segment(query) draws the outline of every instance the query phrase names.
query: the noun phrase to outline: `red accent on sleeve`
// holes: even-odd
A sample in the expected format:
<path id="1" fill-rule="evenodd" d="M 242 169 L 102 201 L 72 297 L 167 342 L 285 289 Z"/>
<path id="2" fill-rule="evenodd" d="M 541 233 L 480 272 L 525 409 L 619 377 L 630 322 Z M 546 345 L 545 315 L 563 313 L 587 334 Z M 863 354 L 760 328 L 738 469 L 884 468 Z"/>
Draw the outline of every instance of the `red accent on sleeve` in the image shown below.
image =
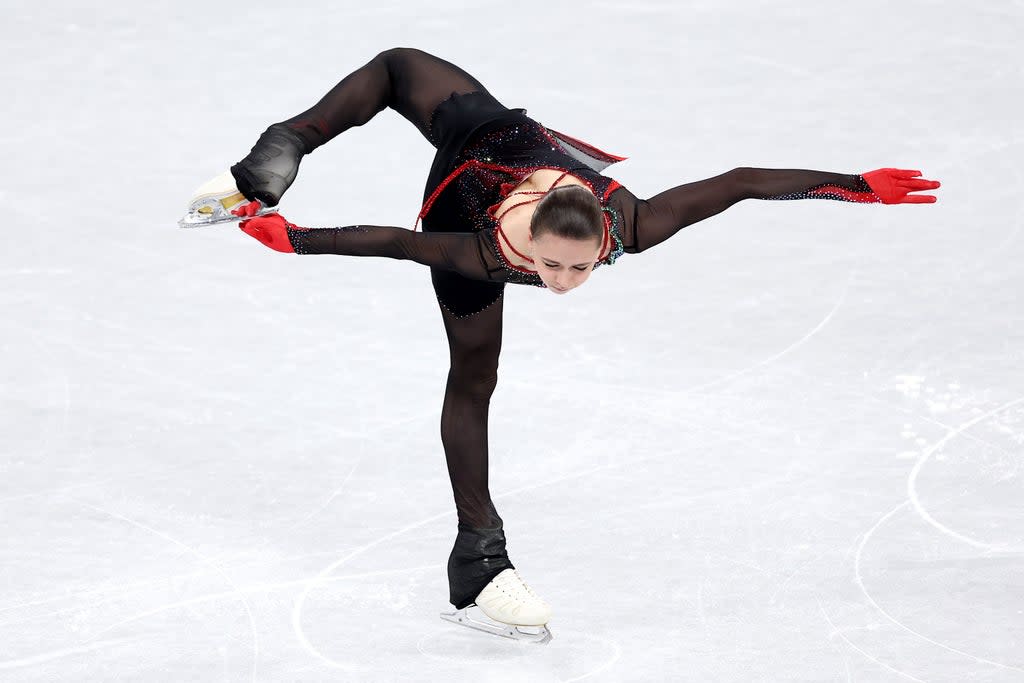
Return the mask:
<path id="1" fill-rule="evenodd" d="M 611 193 L 623 186 L 616 180 L 612 179 L 612 180 L 606 189 L 603 198 L 605 200 L 607 200 Z"/>
<path id="2" fill-rule="evenodd" d="M 810 191 L 809 190 L 808 195 L 851 202 L 862 203 L 881 203 L 880 197 L 873 192 L 857 192 L 833 185 L 827 185 Z"/>

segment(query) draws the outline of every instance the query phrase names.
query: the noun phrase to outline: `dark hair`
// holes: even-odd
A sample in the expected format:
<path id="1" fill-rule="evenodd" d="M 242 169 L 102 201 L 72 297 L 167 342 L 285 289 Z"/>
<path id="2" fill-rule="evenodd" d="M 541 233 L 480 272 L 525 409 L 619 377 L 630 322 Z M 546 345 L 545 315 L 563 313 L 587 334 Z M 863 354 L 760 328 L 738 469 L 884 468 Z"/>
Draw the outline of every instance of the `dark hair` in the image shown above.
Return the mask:
<path id="1" fill-rule="evenodd" d="M 551 189 L 538 203 L 530 223 L 530 230 L 534 239 L 543 234 L 549 233 L 561 237 L 570 239 L 603 242 L 605 224 L 602 208 L 597 198 L 586 187 L 578 185 L 567 185 Z"/>

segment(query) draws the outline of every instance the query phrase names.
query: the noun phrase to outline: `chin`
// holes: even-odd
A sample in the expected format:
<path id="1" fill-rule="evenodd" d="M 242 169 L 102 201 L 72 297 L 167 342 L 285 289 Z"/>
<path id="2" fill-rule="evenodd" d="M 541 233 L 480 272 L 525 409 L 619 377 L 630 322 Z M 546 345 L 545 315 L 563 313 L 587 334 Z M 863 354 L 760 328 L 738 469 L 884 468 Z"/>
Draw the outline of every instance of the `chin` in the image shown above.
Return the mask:
<path id="1" fill-rule="evenodd" d="M 549 290 L 557 295 L 563 295 L 568 293 L 572 289 L 560 290 L 556 289 L 556 288 L 549 286 L 548 288 Z"/>

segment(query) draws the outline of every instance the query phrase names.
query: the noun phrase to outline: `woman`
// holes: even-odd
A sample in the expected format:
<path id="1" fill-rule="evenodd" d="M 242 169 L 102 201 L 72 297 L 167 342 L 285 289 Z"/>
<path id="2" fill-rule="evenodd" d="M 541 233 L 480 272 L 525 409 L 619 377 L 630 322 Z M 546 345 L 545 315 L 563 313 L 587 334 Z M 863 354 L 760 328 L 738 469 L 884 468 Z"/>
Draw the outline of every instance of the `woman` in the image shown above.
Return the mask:
<path id="1" fill-rule="evenodd" d="M 640 253 L 666 240 L 682 228 L 719 213 L 742 199 L 822 198 L 856 202 L 933 203 L 936 197 L 909 193 L 938 187 L 940 183 L 918 178 L 920 172 L 883 169 L 859 175 L 815 171 L 738 168 L 715 177 L 675 187 L 643 201 L 599 171 L 622 159 L 537 123 L 522 110 L 504 107 L 474 77 L 447 61 L 413 48 L 395 48 L 381 53 L 341 81 L 307 112 L 269 127 L 246 157 L 192 203 L 194 209 L 212 196 L 243 221 L 241 229 L 275 250 L 303 254 L 337 254 L 410 259 L 429 266 L 450 347 L 451 361 L 441 419 L 441 434 L 458 514 L 458 533 L 448 564 L 451 601 L 458 611 L 446 617 L 466 624 L 473 604 L 497 623 L 475 626 L 501 635 L 547 642 L 550 608 L 523 583 L 508 557 L 503 525 L 488 492 L 487 408 L 496 384 L 502 330 L 503 290 L 506 283 L 537 285 L 562 295 L 583 284 L 597 266 L 613 263 L 623 252 Z M 385 226 L 352 226 L 324 229 L 300 228 L 275 213 L 257 215 L 276 204 L 295 178 L 302 157 L 349 128 L 362 125 L 387 106 L 411 121 L 437 150 L 426 185 L 422 212 L 423 233 Z M 523 636 L 515 625 L 541 626 L 538 632 Z"/>

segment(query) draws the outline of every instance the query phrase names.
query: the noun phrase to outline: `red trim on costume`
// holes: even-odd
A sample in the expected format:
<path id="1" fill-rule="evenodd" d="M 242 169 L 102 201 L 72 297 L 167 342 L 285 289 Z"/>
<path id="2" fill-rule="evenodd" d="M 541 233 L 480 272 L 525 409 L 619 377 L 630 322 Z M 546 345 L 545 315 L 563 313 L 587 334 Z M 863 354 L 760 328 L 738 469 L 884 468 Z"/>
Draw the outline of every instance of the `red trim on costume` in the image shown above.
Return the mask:
<path id="1" fill-rule="evenodd" d="M 625 160 L 629 158 L 608 153 L 584 141 L 547 127 L 543 127 L 546 135 L 549 132 L 569 142 L 578 149 L 591 156 L 612 163 Z M 553 136 L 548 135 L 549 139 Z"/>
<path id="2" fill-rule="evenodd" d="M 498 234 L 504 241 L 512 252 L 521 258 L 531 263 L 536 263 L 533 259 L 515 249 L 510 240 L 499 225 L 496 229 Z M 500 241 L 499 246 L 500 248 Z"/>
<path id="3" fill-rule="evenodd" d="M 414 225 L 414 232 L 420 220 L 427 215 L 441 192 L 459 175 L 470 167 L 476 167 L 505 172 L 516 177 L 520 174 L 524 178 L 541 169 L 558 170 L 563 171 L 562 175 L 553 183 L 552 188 L 566 176 L 570 175 L 589 189 L 597 197 L 593 184 L 588 180 L 575 175 L 559 167 L 551 166 L 514 167 L 482 162 L 473 159 L 465 162 L 455 169 L 441 182 L 424 203 Z M 534 263 L 529 257 L 520 253 L 514 248 L 501 228 L 500 221 L 496 219 L 495 233 L 499 254 L 507 267 L 528 274 L 536 274 L 537 271 L 512 264 L 505 253 L 501 243 L 503 238 L 512 251 L 529 262 Z M 611 220 L 607 212 L 603 212 L 605 228 L 602 244 L 602 253 L 610 241 L 610 228 Z M 608 190 L 604 194 L 605 200 L 611 191 L 622 186 L 613 179 Z M 502 200 L 488 208 L 488 214 L 494 218 L 493 211 L 509 195 L 505 195 Z M 515 188 L 511 183 L 502 183 L 501 193 L 504 194 L 506 187 Z M 514 207 L 514 206 L 503 212 L 502 216 Z M 538 200 L 515 205 L 518 206 Z M 523 194 L 536 192 L 528 191 Z"/>
<path id="4" fill-rule="evenodd" d="M 510 240 L 504 232 L 501 225 L 501 221 L 505 215 L 514 209 L 527 204 L 540 201 L 547 193 L 554 189 L 557 185 L 565 176 L 570 175 L 568 171 L 564 171 L 551 185 L 547 191 L 522 191 L 521 194 L 538 194 L 543 196 L 537 198 L 515 204 L 509 207 L 495 218 L 498 223 L 497 229 L 499 234 L 505 241 L 510 249 L 518 256 L 531 263 L 536 263 L 533 259 L 515 249 Z M 501 203 L 501 202 L 489 208 L 488 213 Z"/>
<path id="5" fill-rule="evenodd" d="M 527 274 L 537 275 L 537 271 L 518 266 L 511 263 L 508 259 L 501 245 L 500 238 L 499 240 L 496 236 L 495 241 L 499 258 L 507 269 L 515 270 Z M 496 226 L 493 230 L 497 233 L 498 227 Z"/>
<path id="6" fill-rule="evenodd" d="M 481 163 L 474 159 L 463 163 L 449 174 L 435 189 L 424 203 L 414 225 L 413 231 L 415 231 L 420 220 L 427 214 L 442 191 L 459 175 L 468 168 Z"/>
<path id="7" fill-rule="evenodd" d="M 612 180 L 608 187 L 606 188 L 603 199 L 607 200 L 610 195 L 614 190 L 618 189 L 623 186 L 616 180 L 612 179 Z"/>
<path id="8" fill-rule="evenodd" d="M 811 196 L 838 196 L 841 200 L 860 203 L 877 203 L 881 201 L 877 194 L 870 192 L 856 192 L 840 187 L 832 185 L 828 185 L 807 192 Z"/>

